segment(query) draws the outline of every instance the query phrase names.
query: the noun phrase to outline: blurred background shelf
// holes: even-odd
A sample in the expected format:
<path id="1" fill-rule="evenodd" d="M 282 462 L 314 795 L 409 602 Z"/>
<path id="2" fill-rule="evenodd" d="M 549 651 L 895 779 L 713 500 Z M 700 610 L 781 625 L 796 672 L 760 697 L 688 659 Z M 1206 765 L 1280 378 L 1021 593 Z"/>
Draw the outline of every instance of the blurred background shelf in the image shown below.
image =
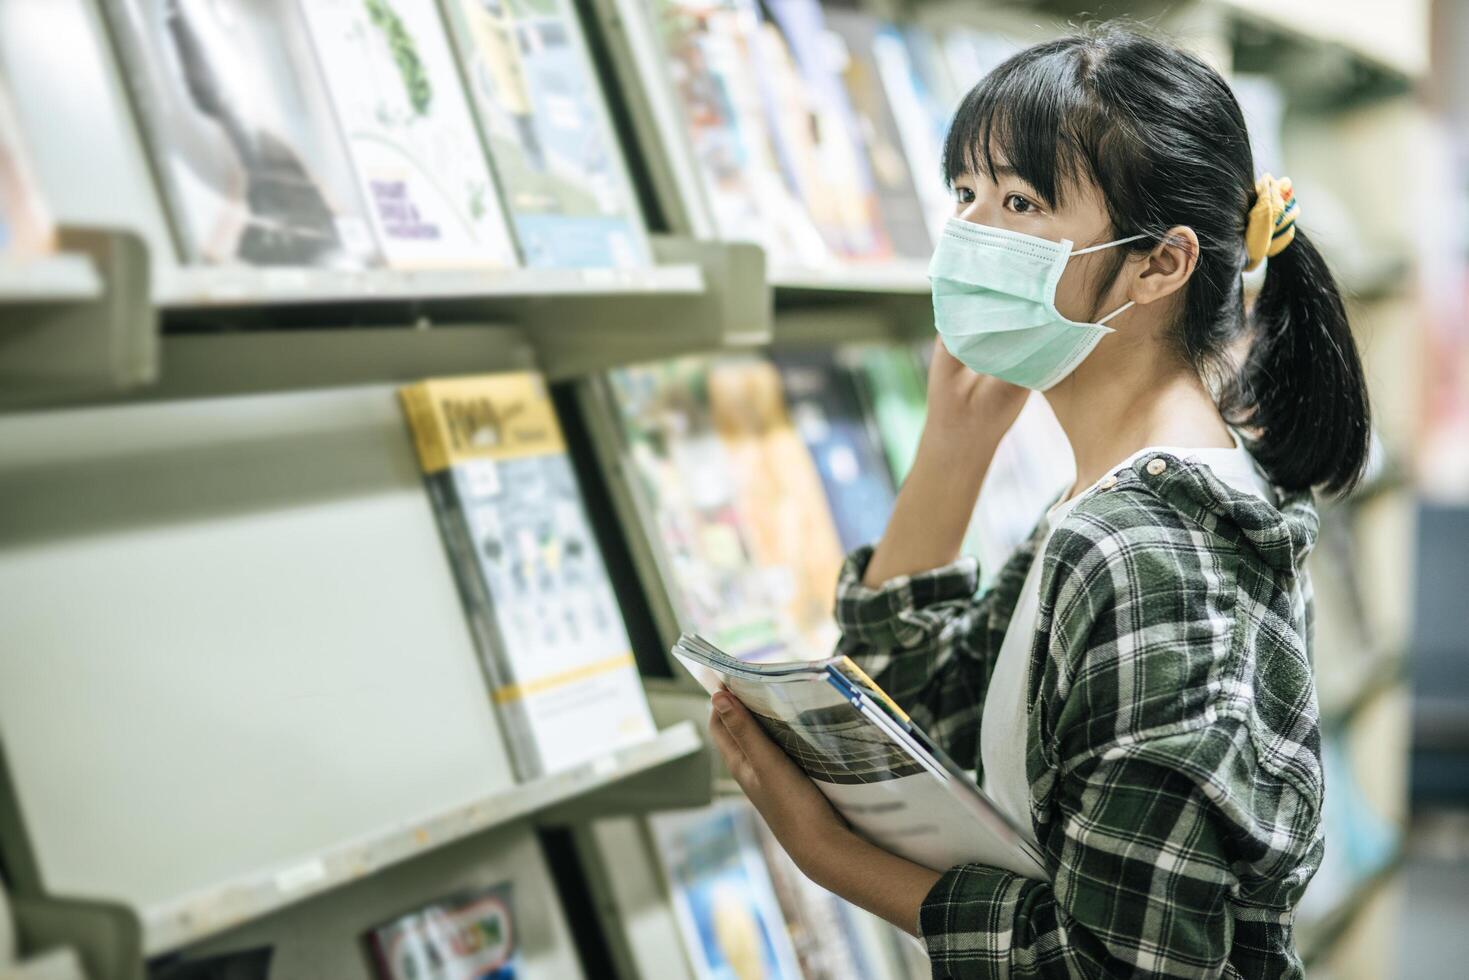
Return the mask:
<path id="1" fill-rule="evenodd" d="M 89 256 L 82 254 L 58 254 L 31 259 L 13 260 L 0 260 L 0 306 L 71 303 L 91 301 L 101 297 L 104 285 L 96 267 Z"/>

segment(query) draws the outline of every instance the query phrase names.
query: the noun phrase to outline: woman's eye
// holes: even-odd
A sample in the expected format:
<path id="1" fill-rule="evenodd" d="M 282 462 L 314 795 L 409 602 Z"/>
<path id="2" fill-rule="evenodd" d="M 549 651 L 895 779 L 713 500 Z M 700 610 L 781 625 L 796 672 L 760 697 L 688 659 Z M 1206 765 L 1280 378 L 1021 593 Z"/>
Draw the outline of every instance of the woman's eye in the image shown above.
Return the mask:
<path id="1" fill-rule="evenodd" d="M 1007 195 L 1004 201 L 1004 206 L 1008 209 L 1016 213 L 1021 214 L 1031 213 L 1036 209 L 1034 204 L 1026 198 L 1016 193 L 1012 193 Z"/>
<path id="2" fill-rule="evenodd" d="M 958 203 L 966 205 L 972 203 L 976 199 L 972 188 L 962 187 L 955 188 L 955 196 Z"/>

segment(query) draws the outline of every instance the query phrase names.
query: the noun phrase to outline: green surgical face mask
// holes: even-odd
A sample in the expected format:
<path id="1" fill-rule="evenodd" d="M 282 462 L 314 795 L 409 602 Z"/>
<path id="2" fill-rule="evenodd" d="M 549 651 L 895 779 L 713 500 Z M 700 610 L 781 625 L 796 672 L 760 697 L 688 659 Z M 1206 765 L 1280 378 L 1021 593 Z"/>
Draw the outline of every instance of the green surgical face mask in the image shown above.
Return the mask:
<path id="1" fill-rule="evenodd" d="M 1064 318 L 1054 305 L 1056 287 L 1071 257 L 1148 237 L 1141 234 L 1075 251 L 1069 239 L 1058 242 L 950 217 L 944 229 L 929 266 L 936 327 L 948 351 L 971 370 L 1042 392 L 1069 375 L 1105 335 L 1114 331 L 1104 324 L 1133 305 L 1130 301 L 1096 323 L 1081 323 Z"/>

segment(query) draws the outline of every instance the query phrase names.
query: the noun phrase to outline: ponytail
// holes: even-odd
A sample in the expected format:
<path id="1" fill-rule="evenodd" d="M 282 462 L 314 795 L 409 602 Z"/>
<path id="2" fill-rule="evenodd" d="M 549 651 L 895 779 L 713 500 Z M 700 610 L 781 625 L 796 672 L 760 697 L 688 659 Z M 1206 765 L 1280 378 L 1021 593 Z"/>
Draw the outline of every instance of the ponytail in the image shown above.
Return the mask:
<path id="1" fill-rule="evenodd" d="M 1356 485 L 1366 464 L 1370 441 L 1370 407 L 1361 361 L 1338 288 L 1321 254 L 1299 228 L 1292 243 L 1268 260 L 1264 284 L 1250 316 L 1252 342 L 1240 372 L 1220 403 L 1227 421 L 1253 434 L 1251 450 L 1274 482 L 1285 489 L 1319 488 L 1331 494 L 1347 493 Z"/>

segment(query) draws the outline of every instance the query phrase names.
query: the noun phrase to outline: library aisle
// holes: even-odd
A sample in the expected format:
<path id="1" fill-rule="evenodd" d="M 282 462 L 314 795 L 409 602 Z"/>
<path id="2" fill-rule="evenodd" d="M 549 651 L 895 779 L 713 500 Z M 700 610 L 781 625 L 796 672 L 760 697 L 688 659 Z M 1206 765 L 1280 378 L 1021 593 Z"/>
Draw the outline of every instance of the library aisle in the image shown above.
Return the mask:
<path id="1" fill-rule="evenodd" d="M 982 693 L 937 719 L 931 689 L 832 655 L 862 646 L 833 616 L 846 558 L 883 537 L 930 420 L 929 374 L 956 271 L 942 261 L 958 224 L 944 140 L 967 95 L 1019 52 L 1110 16 L 1170 40 L 1226 78 L 1247 126 L 1254 173 L 1292 177 L 1261 192 L 1273 255 L 1290 245 L 1295 215 L 1339 283 L 1373 407 L 1363 478 L 1345 496 L 1316 492 L 1321 533 L 1302 571 L 1291 564 L 1290 638 L 1310 659 L 1302 783 L 1325 784 L 1312 876 L 1284 929 L 1312 980 L 1444 977 L 1461 973 L 1469 892 L 1469 3 L 1458 0 L 1117 0 L 0 0 L 0 980 L 870 980 L 1067 975 L 1062 963 L 998 974 L 928 959 L 944 941 L 828 891 L 751 804 L 710 733 L 711 690 L 735 692 L 860 836 L 934 875 L 961 864 L 1052 880 L 1063 848 L 1037 841 L 1041 804 L 976 774 Z M 1015 402 L 1016 416 L 951 524 L 964 575 L 903 577 L 888 597 L 937 593 L 953 606 L 1021 587 L 1013 556 L 1079 475 L 1065 428 L 1040 390 Z M 1265 329 L 1273 257 L 1228 281 L 1238 333 L 1219 361 L 1244 360 Z M 1036 330 L 1084 327 L 1099 351 L 1126 332 L 1061 318 L 1053 278 L 1038 298 L 992 290 L 990 309 L 1046 311 Z M 1035 368 L 1025 324 L 944 340 L 951 352 L 1010 343 L 995 375 Z M 1160 973 L 1197 976 L 1153 950 L 1177 927 L 1122 910 L 1113 924 Z M 890 630 L 914 647 L 941 612 L 901 609 Z M 1072 249 L 1005 232 L 1031 263 Z M 1161 882 L 1187 863 L 1168 850 L 1145 873 Z M 1160 478 L 1169 464 L 1159 455 L 1122 479 Z M 1190 799 L 1215 793 L 1227 775 L 1204 772 Z M 1329 419 L 1292 421 L 1330 438 Z"/>

